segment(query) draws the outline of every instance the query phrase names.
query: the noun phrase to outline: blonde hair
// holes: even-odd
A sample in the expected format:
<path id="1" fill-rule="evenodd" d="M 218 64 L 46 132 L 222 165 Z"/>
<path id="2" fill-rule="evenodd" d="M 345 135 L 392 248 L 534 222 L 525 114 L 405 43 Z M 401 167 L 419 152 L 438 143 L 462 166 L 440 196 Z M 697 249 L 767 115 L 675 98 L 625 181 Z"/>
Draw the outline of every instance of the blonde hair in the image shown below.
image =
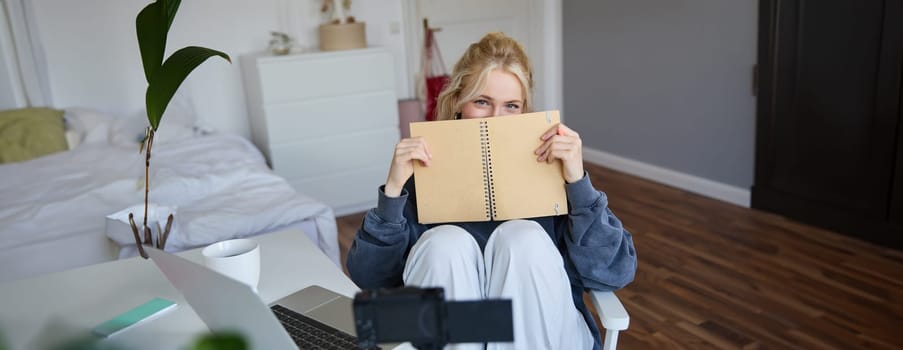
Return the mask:
<path id="1" fill-rule="evenodd" d="M 438 96 L 436 107 L 437 120 L 455 119 L 455 114 L 461 111 L 463 105 L 478 96 L 485 86 L 487 77 L 492 70 L 501 69 L 516 76 L 520 82 L 524 93 L 524 99 L 522 109 L 523 113 L 532 112 L 532 97 L 533 83 L 531 66 L 522 45 L 512 38 L 500 32 L 493 32 L 485 35 L 479 42 L 471 44 L 459 61 L 455 64 L 453 72 L 447 85 Z"/>

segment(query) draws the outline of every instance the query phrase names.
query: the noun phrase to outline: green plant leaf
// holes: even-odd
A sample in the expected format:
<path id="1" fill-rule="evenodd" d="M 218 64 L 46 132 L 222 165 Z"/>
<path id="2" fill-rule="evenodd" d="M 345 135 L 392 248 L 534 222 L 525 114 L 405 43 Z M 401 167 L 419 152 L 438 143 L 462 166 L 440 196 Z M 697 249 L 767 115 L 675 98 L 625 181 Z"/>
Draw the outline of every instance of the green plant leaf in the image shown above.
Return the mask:
<path id="1" fill-rule="evenodd" d="M 172 54 L 163 64 L 161 68 L 150 82 L 146 94 L 146 107 L 149 121 L 152 128 L 156 131 L 167 105 L 185 78 L 199 65 L 209 58 L 215 56 L 222 57 L 231 63 L 231 58 L 223 52 L 203 47 L 191 46 L 180 49 Z"/>
<path id="2" fill-rule="evenodd" d="M 211 334 L 205 335 L 195 341 L 192 350 L 245 350 L 249 348 L 243 337 L 236 333 L 225 333 L 223 334 Z"/>
<path id="3" fill-rule="evenodd" d="M 146 79 L 149 84 L 155 72 L 162 64 L 166 41 L 167 29 L 165 25 L 163 10 L 159 2 L 155 2 L 148 5 L 140 11 L 136 19 L 136 28 L 138 43 Z"/>
<path id="4" fill-rule="evenodd" d="M 136 29 L 143 66 L 147 82 L 150 83 L 154 77 L 155 73 L 162 65 L 167 39 L 167 35 L 180 5 L 181 0 L 158 0 L 146 6 L 138 15 L 136 19 Z"/>
<path id="5" fill-rule="evenodd" d="M 166 30 L 167 34 L 173 22 L 180 5 L 181 0 L 163 0 L 163 5 L 164 9 L 163 11 L 166 15 L 167 21 Z"/>

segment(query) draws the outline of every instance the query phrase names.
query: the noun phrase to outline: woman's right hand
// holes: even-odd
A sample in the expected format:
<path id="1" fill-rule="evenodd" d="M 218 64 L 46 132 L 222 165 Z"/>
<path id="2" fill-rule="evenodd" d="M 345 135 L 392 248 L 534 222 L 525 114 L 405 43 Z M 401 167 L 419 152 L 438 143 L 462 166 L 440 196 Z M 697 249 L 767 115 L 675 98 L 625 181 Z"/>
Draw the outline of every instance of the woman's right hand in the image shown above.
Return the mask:
<path id="1" fill-rule="evenodd" d="M 428 145 L 422 137 L 414 137 L 400 140 L 396 145 L 391 165 L 389 171 L 384 190 L 385 195 L 389 197 L 396 197 L 400 195 L 404 185 L 413 174 L 414 167 L 413 162 L 417 160 L 421 161 L 424 166 L 429 166 L 429 162 L 431 158 Z"/>

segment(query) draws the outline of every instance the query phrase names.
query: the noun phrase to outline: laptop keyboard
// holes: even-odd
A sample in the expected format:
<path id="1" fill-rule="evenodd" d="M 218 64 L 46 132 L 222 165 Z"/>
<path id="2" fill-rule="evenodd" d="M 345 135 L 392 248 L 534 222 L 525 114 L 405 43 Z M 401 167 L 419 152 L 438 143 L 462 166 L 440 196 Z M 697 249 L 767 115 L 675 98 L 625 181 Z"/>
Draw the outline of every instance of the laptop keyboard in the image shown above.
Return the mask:
<path id="1" fill-rule="evenodd" d="M 273 305 L 271 309 L 288 332 L 298 347 L 305 350 L 310 349 L 358 349 L 357 344 L 357 338 L 349 334 L 279 305 Z"/>

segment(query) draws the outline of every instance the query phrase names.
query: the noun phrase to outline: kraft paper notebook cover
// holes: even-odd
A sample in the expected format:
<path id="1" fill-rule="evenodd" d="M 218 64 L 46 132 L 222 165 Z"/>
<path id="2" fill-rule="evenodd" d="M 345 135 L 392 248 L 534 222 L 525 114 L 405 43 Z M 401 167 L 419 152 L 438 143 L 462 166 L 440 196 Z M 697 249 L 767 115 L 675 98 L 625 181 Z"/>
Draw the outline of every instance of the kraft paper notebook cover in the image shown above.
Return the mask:
<path id="1" fill-rule="evenodd" d="M 420 223 L 466 222 L 516 219 L 567 214 L 567 201 L 560 161 L 556 160 L 551 163 L 537 162 L 534 150 L 542 144 L 541 135 L 561 121 L 558 110 L 517 115 L 485 118 L 410 123 L 411 136 L 422 136 L 426 141 L 432 155 L 428 168 L 417 161 L 414 166 L 418 219 Z"/>

